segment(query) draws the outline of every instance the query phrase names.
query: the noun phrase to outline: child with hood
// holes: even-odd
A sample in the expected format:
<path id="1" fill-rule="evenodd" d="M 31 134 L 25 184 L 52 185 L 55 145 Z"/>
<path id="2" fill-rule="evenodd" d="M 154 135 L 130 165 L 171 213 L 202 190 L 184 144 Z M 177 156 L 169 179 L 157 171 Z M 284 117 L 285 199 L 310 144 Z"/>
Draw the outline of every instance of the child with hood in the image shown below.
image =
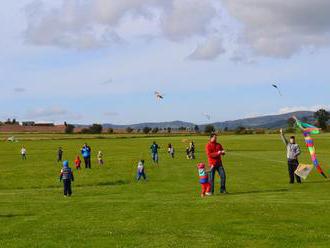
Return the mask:
<path id="1" fill-rule="evenodd" d="M 145 181 L 146 179 L 146 177 L 144 169 L 144 160 L 140 160 L 138 164 L 137 171 L 137 180 L 139 181 L 141 178 L 142 176 Z"/>
<path id="2" fill-rule="evenodd" d="M 71 168 L 69 167 L 69 163 L 68 161 L 64 161 L 63 163 L 63 167 L 61 170 L 60 177 L 60 181 L 64 180 L 63 181 L 64 187 L 64 195 L 65 197 L 69 196 L 69 198 L 72 194 L 71 183 L 71 181 L 74 181 L 74 177 Z"/>
<path id="3" fill-rule="evenodd" d="M 211 195 L 210 190 L 211 190 L 211 186 L 208 179 L 208 172 L 206 170 L 205 165 L 204 163 L 200 163 L 196 166 L 198 167 L 199 179 L 200 183 L 202 188 L 201 197 L 205 197 L 207 194 L 207 196 Z"/>
<path id="4" fill-rule="evenodd" d="M 98 151 L 97 157 L 98 163 L 99 165 L 103 165 L 104 164 L 103 155 L 102 151 Z"/>

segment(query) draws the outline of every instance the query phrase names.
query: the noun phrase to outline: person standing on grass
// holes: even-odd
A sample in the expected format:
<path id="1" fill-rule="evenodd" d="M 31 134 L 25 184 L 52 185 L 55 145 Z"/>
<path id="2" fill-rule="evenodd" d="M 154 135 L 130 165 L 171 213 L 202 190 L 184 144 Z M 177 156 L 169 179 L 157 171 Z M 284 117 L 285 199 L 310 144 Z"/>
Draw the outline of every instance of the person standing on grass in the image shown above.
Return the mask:
<path id="1" fill-rule="evenodd" d="M 158 164 L 159 160 L 158 151 L 159 148 L 160 150 L 160 146 L 154 141 L 150 148 L 152 153 L 152 159 L 154 163 L 154 164 Z"/>
<path id="2" fill-rule="evenodd" d="M 144 166 L 144 160 L 140 160 L 138 163 L 137 172 L 137 181 L 140 181 L 141 177 L 145 180 L 146 180 L 146 178 Z"/>
<path id="3" fill-rule="evenodd" d="M 298 160 L 298 156 L 302 153 L 298 144 L 296 144 L 295 137 L 293 136 L 291 136 L 289 142 L 286 138 L 284 134 L 283 129 L 280 129 L 280 131 L 281 137 L 286 147 L 287 151 L 288 169 L 290 181 L 289 182 L 290 184 L 294 184 L 295 178 L 296 178 L 297 183 L 301 184 L 301 178 L 297 175 L 295 175 L 295 171 L 297 170 L 299 164 Z"/>
<path id="4" fill-rule="evenodd" d="M 221 144 L 217 143 L 217 136 L 215 133 L 211 134 L 210 139 L 207 145 L 206 146 L 206 153 L 207 155 L 210 168 L 210 175 L 211 193 L 214 194 L 214 183 L 216 171 L 219 174 L 220 178 L 220 193 L 224 194 L 228 193 L 226 191 L 226 175 L 224 167 L 223 168 L 222 158 L 225 154 L 225 150 L 223 148 Z"/>
<path id="5" fill-rule="evenodd" d="M 98 164 L 101 166 L 104 164 L 103 155 L 102 151 L 98 151 L 97 158 Z"/>
<path id="6" fill-rule="evenodd" d="M 64 180 L 63 181 L 64 189 L 64 195 L 65 197 L 69 196 L 69 198 L 72 194 L 71 183 L 72 182 L 74 181 L 74 177 L 71 168 L 69 167 L 69 163 L 68 161 L 64 161 L 63 163 L 63 167 L 61 170 L 60 177 L 60 181 Z"/>
<path id="7" fill-rule="evenodd" d="M 27 151 L 25 147 L 23 146 L 21 149 L 21 154 L 22 160 L 26 160 L 27 158 Z"/>
<path id="8" fill-rule="evenodd" d="M 84 159 L 85 164 L 85 168 L 91 169 L 91 148 L 85 143 L 81 150 L 81 153 Z"/>
<path id="9" fill-rule="evenodd" d="M 193 141 L 192 141 L 189 146 L 190 154 L 190 159 L 195 159 L 195 145 Z"/>
<path id="10" fill-rule="evenodd" d="M 57 153 L 57 162 L 62 162 L 63 152 L 63 151 L 62 147 L 59 147 Z"/>

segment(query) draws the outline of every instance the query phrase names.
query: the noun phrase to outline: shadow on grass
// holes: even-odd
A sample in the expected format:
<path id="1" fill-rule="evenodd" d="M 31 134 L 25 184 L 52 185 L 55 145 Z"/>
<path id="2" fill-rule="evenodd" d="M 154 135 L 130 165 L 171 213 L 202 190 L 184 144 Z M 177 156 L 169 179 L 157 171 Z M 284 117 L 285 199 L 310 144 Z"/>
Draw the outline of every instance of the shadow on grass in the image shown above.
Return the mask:
<path id="1" fill-rule="evenodd" d="M 0 214 L 0 218 L 11 218 L 20 217 L 33 216 L 30 214 Z"/>
<path id="2" fill-rule="evenodd" d="M 230 195 L 242 195 L 255 194 L 272 193 L 276 193 L 287 192 L 290 190 L 288 189 L 276 189 L 272 190 L 258 190 L 250 191 L 242 192 L 238 192 L 230 193 Z"/>
<path id="3" fill-rule="evenodd" d="M 122 185 L 126 185 L 130 183 L 128 180 L 118 180 L 114 181 L 109 181 L 99 182 L 92 184 L 88 184 L 78 185 L 75 187 L 79 187 L 96 186 L 113 186 Z"/>
<path id="4" fill-rule="evenodd" d="M 311 181 L 304 181 L 303 184 L 318 184 L 329 183 L 330 181 L 329 179 L 323 179 L 325 180 Z"/>

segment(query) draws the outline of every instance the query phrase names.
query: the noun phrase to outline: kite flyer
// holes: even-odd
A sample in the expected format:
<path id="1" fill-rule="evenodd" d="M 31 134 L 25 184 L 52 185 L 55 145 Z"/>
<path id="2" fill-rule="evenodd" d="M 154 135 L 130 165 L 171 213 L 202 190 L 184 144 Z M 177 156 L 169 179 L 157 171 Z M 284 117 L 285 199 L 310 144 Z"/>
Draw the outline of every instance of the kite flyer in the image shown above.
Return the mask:
<path id="1" fill-rule="evenodd" d="M 296 144 L 295 137 L 293 136 L 291 136 L 289 142 L 286 138 L 283 132 L 283 129 L 280 130 L 282 140 L 286 146 L 287 151 L 288 169 L 290 181 L 289 183 L 292 184 L 294 184 L 294 179 L 296 178 L 297 183 L 301 184 L 301 178 L 297 175 L 295 175 L 295 171 L 297 170 L 299 164 L 298 160 L 298 156 L 302 153 L 298 144 Z"/>
<path id="2" fill-rule="evenodd" d="M 158 149 L 160 149 L 160 148 L 156 142 L 154 141 L 150 148 L 151 150 L 153 163 L 158 165 L 159 158 L 158 155 Z"/>
<path id="3" fill-rule="evenodd" d="M 87 168 L 91 169 L 91 148 L 85 143 L 81 150 L 81 153 L 84 159 L 85 164 L 85 168 Z"/>
<path id="4" fill-rule="evenodd" d="M 222 160 L 222 156 L 224 156 L 225 152 L 221 144 L 217 143 L 217 135 L 215 134 L 211 134 L 210 139 L 207 145 L 206 146 L 206 153 L 208 158 L 210 169 L 210 175 L 211 193 L 214 194 L 214 185 L 215 175 L 216 171 L 219 174 L 221 182 L 220 183 L 221 187 L 220 188 L 220 193 L 224 194 L 228 193 L 226 191 L 226 174 L 223 165 Z"/>

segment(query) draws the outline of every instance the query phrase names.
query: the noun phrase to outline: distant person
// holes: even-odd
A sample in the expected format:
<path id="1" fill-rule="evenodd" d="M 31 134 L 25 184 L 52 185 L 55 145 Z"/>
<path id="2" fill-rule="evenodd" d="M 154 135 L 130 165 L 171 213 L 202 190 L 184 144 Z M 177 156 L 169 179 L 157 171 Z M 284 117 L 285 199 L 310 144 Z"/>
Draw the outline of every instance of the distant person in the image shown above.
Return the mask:
<path id="1" fill-rule="evenodd" d="M 81 150 L 81 153 L 84 159 L 85 164 L 85 168 L 91 169 L 91 148 L 85 143 Z"/>
<path id="2" fill-rule="evenodd" d="M 103 155 L 102 151 L 98 151 L 97 158 L 98 163 L 99 165 L 103 165 L 104 164 Z"/>
<path id="3" fill-rule="evenodd" d="M 152 159 L 154 163 L 154 164 L 158 164 L 159 160 L 158 151 L 160 148 L 160 146 L 154 141 L 150 148 L 151 150 L 152 155 Z"/>
<path id="4" fill-rule="evenodd" d="M 214 194 L 214 187 L 215 173 L 217 172 L 219 175 L 221 180 L 220 185 L 221 185 L 220 189 L 220 193 L 224 194 L 228 193 L 226 191 L 226 174 L 223 165 L 222 160 L 222 156 L 224 156 L 225 152 L 221 144 L 217 143 L 217 135 L 215 134 L 211 134 L 210 139 L 207 145 L 206 146 L 206 153 L 208 158 L 210 169 L 210 175 L 211 193 Z"/>
<path id="5" fill-rule="evenodd" d="M 301 184 L 301 178 L 297 175 L 295 175 L 295 171 L 297 170 L 299 164 L 298 160 L 298 156 L 302 153 L 298 144 L 296 144 L 295 137 L 293 136 L 291 136 L 289 142 L 286 138 L 283 132 L 283 129 L 280 130 L 281 137 L 285 145 L 286 145 L 287 153 L 288 169 L 290 181 L 289 182 L 290 184 L 294 184 L 295 178 L 296 178 L 297 183 Z"/>
<path id="6" fill-rule="evenodd" d="M 77 156 L 74 162 L 75 164 L 75 168 L 78 170 L 82 169 L 81 168 L 81 161 L 80 156 Z"/>
<path id="7" fill-rule="evenodd" d="M 189 149 L 190 151 L 190 159 L 195 159 L 195 145 L 193 141 L 190 143 Z"/>
<path id="8" fill-rule="evenodd" d="M 186 150 L 186 158 L 189 159 L 190 159 L 190 149 L 187 145 Z"/>
<path id="9" fill-rule="evenodd" d="M 207 195 L 211 195 L 210 190 L 211 190 L 211 186 L 209 182 L 208 170 L 207 172 L 204 163 L 199 163 L 197 167 L 198 169 L 199 177 L 199 181 L 201 185 L 202 188 L 201 197 L 205 197 Z"/>
<path id="10" fill-rule="evenodd" d="M 144 160 L 140 160 L 138 164 L 137 171 L 137 181 L 139 181 L 142 177 L 145 181 L 146 180 L 146 176 L 144 166 Z"/>
<path id="11" fill-rule="evenodd" d="M 175 151 L 173 145 L 172 145 L 170 149 L 170 153 L 169 151 L 170 156 L 174 159 Z"/>
<path id="12" fill-rule="evenodd" d="M 69 196 L 69 198 L 72 194 L 71 181 L 74 181 L 74 177 L 71 168 L 69 167 L 69 163 L 68 161 L 64 161 L 63 163 L 63 167 L 61 170 L 60 177 L 60 181 L 64 180 L 63 181 L 64 189 L 64 195 L 65 197 Z"/>
<path id="13" fill-rule="evenodd" d="M 21 149 L 21 154 L 22 160 L 26 160 L 27 158 L 27 151 L 25 147 L 23 146 Z"/>
<path id="14" fill-rule="evenodd" d="M 172 147 L 172 144 L 170 142 L 168 145 L 168 153 L 169 155 Z"/>
<path id="15" fill-rule="evenodd" d="M 57 162 L 62 162 L 63 153 L 63 149 L 60 147 L 59 146 L 57 153 Z"/>

